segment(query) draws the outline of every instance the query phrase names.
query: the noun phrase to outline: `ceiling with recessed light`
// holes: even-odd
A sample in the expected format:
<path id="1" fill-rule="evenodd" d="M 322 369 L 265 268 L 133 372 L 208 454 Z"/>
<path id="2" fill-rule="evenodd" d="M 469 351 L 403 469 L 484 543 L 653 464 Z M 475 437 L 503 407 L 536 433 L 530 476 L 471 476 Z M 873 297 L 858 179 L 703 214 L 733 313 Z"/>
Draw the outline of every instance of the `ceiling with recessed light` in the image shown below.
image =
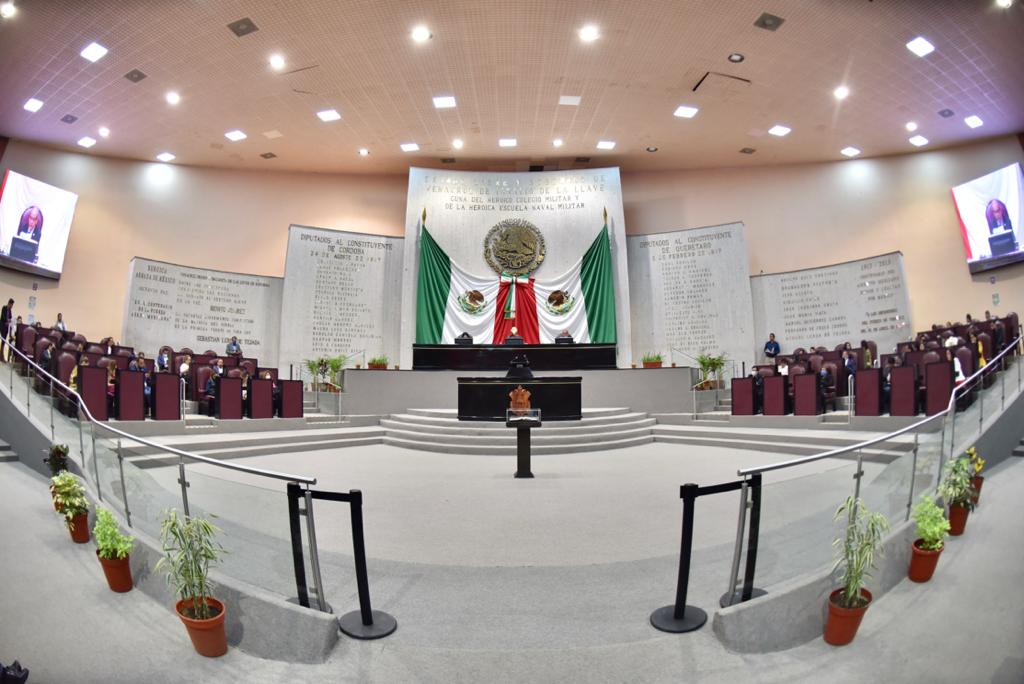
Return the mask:
<path id="1" fill-rule="evenodd" d="M 411 165 L 499 170 L 617 165 L 633 171 L 775 164 L 845 159 L 842 150 L 860 150 L 859 158 L 915 151 L 906 124 L 912 120 L 930 149 L 1024 130 L 1024 13 L 1021 0 L 1004 9 L 993 0 L 776 0 L 767 5 L 739 0 L 515 0 L 446 0 L 440 3 L 393 0 L 217 0 L 13 0 L 18 12 L 0 22 L 0 134 L 91 154 L 147 160 L 173 153 L 174 163 L 232 168 L 399 174 Z M 920 36 L 935 48 L 920 58 L 907 47 Z M 766 10 L 783 20 L 766 29 L 754 25 Z M 44 103 L 35 113 L 25 106 L 32 98 Z M 86 151 L 79 141 L 96 140 Z"/>

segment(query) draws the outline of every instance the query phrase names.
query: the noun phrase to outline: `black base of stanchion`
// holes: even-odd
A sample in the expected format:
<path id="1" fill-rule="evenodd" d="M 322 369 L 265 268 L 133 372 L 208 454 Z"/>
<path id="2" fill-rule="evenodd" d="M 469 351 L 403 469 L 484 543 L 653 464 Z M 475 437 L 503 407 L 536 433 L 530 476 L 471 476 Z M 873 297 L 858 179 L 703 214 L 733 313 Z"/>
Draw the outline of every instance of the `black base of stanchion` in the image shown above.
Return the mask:
<path id="1" fill-rule="evenodd" d="M 523 471 L 518 471 L 514 474 L 514 478 L 534 478 L 534 475 L 529 471 L 521 472 Z"/>
<path id="2" fill-rule="evenodd" d="M 397 620 L 390 615 L 381 611 L 372 610 L 373 625 L 363 625 L 361 611 L 357 610 L 345 614 L 338 618 L 339 629 L 345 634 L 353 638 L 364 640 L 371 640 L 386 637 L 395 631 L 397 627 Z"/>
<path id="3" fill-rule="evenodd" d="M 686 605 L 682 619 L 676 619 L 674 615 L 675 605 L 668 605 L 656 610 L 651 614 L 650 623 L 658 630 L 670 633 L 683 633 L 697 630 L 707 622 L 707 613 L 698 607 Z"/>
<path id="4" fill-rule="evenodd" d="M 738 590 L 731 594 L 726 593 L 721 596 L 719 603 L 720 607 L 726 607 L 732 605 L 736 605 L 742 602 L 742 590 Z M 766 591 L 762 589 L 754 587 L 751 593 L 751 599 L 766 595 Z"/>

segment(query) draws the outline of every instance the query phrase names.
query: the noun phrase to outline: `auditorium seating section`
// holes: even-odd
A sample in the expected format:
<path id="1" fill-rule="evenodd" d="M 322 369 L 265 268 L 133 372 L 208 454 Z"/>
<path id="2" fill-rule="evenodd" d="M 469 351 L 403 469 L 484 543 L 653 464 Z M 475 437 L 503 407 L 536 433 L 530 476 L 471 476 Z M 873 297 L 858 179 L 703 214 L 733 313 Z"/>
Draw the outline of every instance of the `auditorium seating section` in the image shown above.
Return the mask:
<path id="1" fill-rule="evenodd" d="M 221 405 L 231 406 L 230 417 L 238 417 L 240 405 L 244 417 L 261 418 L 284 417 L 303 418 L 301 381 L 279 380 L 278 369 L 261 367 L 257 358 L 222 356 L 209 349 L 198 355 L 186 347 L 176 351 L 170 346 L 160 347 L 169 359 L 165 369 L 157 369 L 155 355 L 145 354 L 141 360 L 132 347 L 117 345 L 110 337 L 94 343 L 83 335 L 34 325 L 17 324 L 14 347 L 62 383 L 80 394 L 91 414 L 102 421 L 110 417 L 135 420 L 149 418 L 164 420 L 181 420 L 182 391 L 186 400 L 197 402 L 200 412 L 215 417 Z M 224 395 L 225 402 L 216 402 L 206 391 L 208 379 L 219 360 L 225 368 L 224 377 L 234 379 L 225 385 L 230 396 Z M 77 414 L 76 401 L 58 386 L 52 389 L 61 411 L 73 416 Z M 40 393 L 51 393 L 50 383 L 37 373 L 33 387 Z M 141 377 L 125 375 L 133 361 L 145 367 Z M 191 357 L 188 371 L 179 377 L 179 368 L 186 357 Z M 25 363 L 14 361 L 20 374 L 29 373 Z M 244 371 L 251 381 L 243 389 L 240 380 Z M 110 366 L 116 369 L 114 378 L 108 377 L 107 371 Z M 261 379 L 268 372 L 271 379 Z"/>
<path id="2" fill-rule="evenodd" d="M 837 409 L 837 399 L 853 392 L 855 415 L 931 415 L 946 409 L 952 389 L 963 379 L 983 370 L 981 386 L 990 386 L 1003 365 L 987 363 L 1020 335 L 1019 317 L 1015 312 L 1003 318 L 933 326 L 891 352 L 879 355 L 875 341 L 867 341 L 862 348 L 843 343 L 830 350 L 822 346 L 794 349 L 792 353 L 777 356 L 771 363 L 755 365 L 750 376 L 733 380 L 733 414 L 744 415 L 761 412 L 767 415 L 809 415 Z M 851 374 L 841 359 L 844 350 L 850 351 L 857 360 L 857 374 Z M 834 382 L 812 381 L 807 375 L 817 376 L 823 367 Z M 958 400 L 962 408 L 974 402 L 973 389 Z M 959 363 L 962 377 L 958 378 L 953 361 L 946 356 L 947 348 Z M 768 383 L 769 378 L 778 378 L 787 367 L 786 378 Z M 743 395 L 738 401 L 736 392 Z"/>

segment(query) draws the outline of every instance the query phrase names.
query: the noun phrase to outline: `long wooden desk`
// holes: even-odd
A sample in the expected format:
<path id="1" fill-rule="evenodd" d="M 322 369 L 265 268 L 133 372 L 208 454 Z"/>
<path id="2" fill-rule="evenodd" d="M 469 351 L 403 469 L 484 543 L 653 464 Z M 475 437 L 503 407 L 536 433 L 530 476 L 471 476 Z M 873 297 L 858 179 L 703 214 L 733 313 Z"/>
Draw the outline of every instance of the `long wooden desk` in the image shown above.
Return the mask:
<path id="1" fill-rule="evenodd" d="M 513 357 L 524 355 L 529 359 L 531 370 L 565 370 L 616 369 L 616 344 L 543 344 L 539 345 L 413 345 L 413 370 L 507 370 Z"/>
<path id="2" fill-rule="evenodd" d="M 578 420 L 582 418 L 581 384 L 582 378 L 578 377 L 549 377 L 526 379 L 495 377 L 458 377 L 458 419 L 478 421 L 505 421 L 510 402 L 509 393 L 519 385 L 531 392 L 531 408 L 540 408 L 543 422 L 558 420 Z"/>

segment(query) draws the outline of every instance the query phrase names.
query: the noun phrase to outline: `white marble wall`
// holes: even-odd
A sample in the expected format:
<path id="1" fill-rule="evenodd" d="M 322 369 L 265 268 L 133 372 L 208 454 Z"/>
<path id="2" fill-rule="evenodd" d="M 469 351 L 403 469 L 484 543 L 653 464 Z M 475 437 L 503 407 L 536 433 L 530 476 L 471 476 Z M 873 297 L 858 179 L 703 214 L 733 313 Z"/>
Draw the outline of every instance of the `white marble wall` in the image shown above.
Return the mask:
<path id="1" fill-rule="evenodd" d="M 360 361 L 384 354 L 395 364 L 399 357 L 399 311 L 403 300 L 402 277 L 403 239 L 294 225 L 289 228 L 288 250 L 286 258 L 280 333 L 281 367 L 286 371 L 290 363 L 299 367 L 305 359 L 365 352 Z"/>
<path id="2" fill-rule="evenodd" d="M 666 364 L 674 360 L 678 365 L 695 365 L 694 357 L 702 353 L 717 355 L 724 352 L 731 361 L 746 362 L 748 369 L 753 361 L 753 316 L 750 285 L 747 275 L 748 260 L 743 223 L 729 224 L 654 234 L 631 236 L 627 239 L 632 320 L 633 350 L 637 363 L 645 352 L 661 352 Z"/>
<path id="3" fill-rule="evenodd" d="M 209 348 L 223 354 L 230 336 L 237 336 L 246 356 L 258 358 L 261 365 L 272 366 L 278 362 L 278 341 L 282 295 L 282 279 L 197 268 L 135 257 L 130 261 L 123 330 L 120 341 L 154 356 L 161 346 L 168 345 L 176 349 L 188 347 L 199 353 Z"/>
<path id="4" fill-rule="evenodd" d="M 815 268 L 751 277 L 751 287 L 754 306 L 755 352 L 760 359 L 764 342 L 771 331 L 775 333 L 784 354 L 796 348 L 820 344 L 831 348 L 848 340 L 856 347 L 862 339 L 876 341 L 880 353 L 891 351 L 896 344 L 912 335 L 909 296 L 905 281 L 902 253 L 895 252 L 863 259 Z"/>
<path id="5" fill-rule="evenodd" d="M 412 347 L 415 337 L 416 292 L 419 257 L 418 231 L 423 210 L 427 212 L 426 225 L 431 234 L 452 260 L 471 272 L 482 276 L 493 274 L 483 257 L 483 241 L 488 231 L 502 219 L 523 218 L 536 225 L 545 238 L 547 257 L 536 273 L 538 277 L 562 273 L 578 260 L 604 225 L 603 211 L 607 208 L 615 286 L 619 367 L 629 367 L 631 342 L 626 247 L 621 185 L 618 168 L 547 172 L 498 173 L 450 171 L 410 168 L 407 205 L 405 255 L 402 281 L 401 354 L 403 367 L 411 367 Z"/>

